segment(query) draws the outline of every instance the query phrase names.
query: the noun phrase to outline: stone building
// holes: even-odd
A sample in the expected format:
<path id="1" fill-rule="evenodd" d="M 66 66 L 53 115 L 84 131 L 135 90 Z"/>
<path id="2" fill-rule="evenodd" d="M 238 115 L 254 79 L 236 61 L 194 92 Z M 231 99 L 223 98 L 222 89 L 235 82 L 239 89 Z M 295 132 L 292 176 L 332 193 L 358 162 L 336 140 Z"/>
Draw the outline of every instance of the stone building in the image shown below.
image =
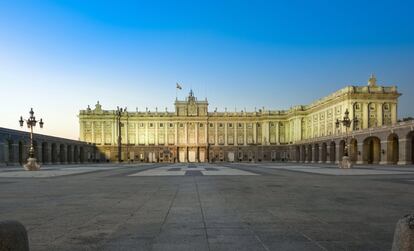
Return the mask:
<path id="1" fill-rule="evenodd" d="M 80 140 L 96 144 L 101 153 L 100 159 L 114 161 L 118 160 L 118 132 L 121 131 L 121 159 L 125 161 L 162 162 L 266 161 L 300 160 L 300 151 L 296 153 L 296 147 L 304 142 L 308 143 L 323 138 L 343 137 L 347 130 L 343 127 L 336 128 L 335 123 L 337 119 L 342 119 L 348 109 L 350 118 L 359 120 L 349 129 L 349 133 L 362 132 L 375 128 L 391 127 L 397 123 L 398 92 L 396 86 L 383 86 L 377 85 L 376 78 L 371 76 L 366 86 L 348 86 L 326 97 L 320 99 L 308 105 L 295 106 L 287 110 L 268 110 L 263 108 L 252 112 L 242 111 L 238 112 L 210 110 L 208 100 L 198 100 L 191 90 L 186 100 L 175 100 L 175 111 L 154 111 L 132 112 L 124 110 L 119 114 L 119 124 L 116 110 L 103 110 L 98 101 L 94 109 L 88 108 L 79 112 L 80 131 Z"/>

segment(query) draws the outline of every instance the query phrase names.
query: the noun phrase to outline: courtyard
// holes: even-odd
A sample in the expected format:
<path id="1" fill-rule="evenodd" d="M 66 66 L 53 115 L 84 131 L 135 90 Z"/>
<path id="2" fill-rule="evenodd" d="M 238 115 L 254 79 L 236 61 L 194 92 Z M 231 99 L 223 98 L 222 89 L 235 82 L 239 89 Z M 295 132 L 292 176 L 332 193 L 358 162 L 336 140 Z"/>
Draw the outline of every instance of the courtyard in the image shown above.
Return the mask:
<path id="1" fill-rule="evenodd" d="M 414 207 L 414 167 L 362 165 L 352 169 L 337 169 L 335 165 L 286 163 L 190 163 L 168 164 L 155 163 L 151 164 L 102 164 L 45 166 L 39 172 L 25 172 L 19 167 L 0 168 L 0 220 L 14 219 L 23 223 L 28 231 L 31 250 L 365 250 L 390 250 L 395 226 L 398 219 L 406 214 L 411 213 Z"/>

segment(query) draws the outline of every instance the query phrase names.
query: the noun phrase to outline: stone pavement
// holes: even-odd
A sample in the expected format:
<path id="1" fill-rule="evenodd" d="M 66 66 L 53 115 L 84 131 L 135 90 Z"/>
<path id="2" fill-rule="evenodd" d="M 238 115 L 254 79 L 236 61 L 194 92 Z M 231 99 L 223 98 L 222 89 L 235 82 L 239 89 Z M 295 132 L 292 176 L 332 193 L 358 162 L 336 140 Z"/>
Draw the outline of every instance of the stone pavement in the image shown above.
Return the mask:
<path id="1" fill-rule="evenodd" d="M 47 166 L 32 177 L 17 168 L 0 168 L 0 220 L 13 219 L 20 221 L 27 227 L 32 250 L 390 250 L 395 224 L 400 217 L 413 211 L 414 205 L 414 168 L 370 167 L 357 168 L 343 175 L 343 171 L 327 166 L 267 163 L 257 164 L 227 164 L 159 164 L 72 166 Z M 177 171 L 180 175 L 168 175 Z"/>

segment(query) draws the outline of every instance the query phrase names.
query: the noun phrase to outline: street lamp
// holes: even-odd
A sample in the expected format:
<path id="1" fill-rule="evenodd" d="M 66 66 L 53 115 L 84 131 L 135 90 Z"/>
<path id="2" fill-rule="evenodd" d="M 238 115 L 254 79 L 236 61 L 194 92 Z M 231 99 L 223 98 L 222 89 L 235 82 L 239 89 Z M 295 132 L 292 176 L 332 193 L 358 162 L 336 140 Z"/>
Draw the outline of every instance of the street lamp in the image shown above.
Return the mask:
<path id="1" fill-rule="evenodd" d="M 30 143 L 29 156 L 27 164 L 24 165 L 24 169 L 28 171 L 36 171 L 40 169 L 40 165 L 37 162 L 35 156 L 35 150 L 33 144 L 33 129 L 38 121 L 35 119 L 33 108 L 31 108 L 30 113 L 29 111 L 30 117 L 27 119 L 23 119 L 22 115 L 19 121 L 20 127 L 23 127 L 25 121 L 27 123 L 27 127 L 30 128 Z M 44 123 L 42 119 L 40 119 L 39 124 L 40 128 L 43 128 Z"/>
<path id="2" fill-rule="evenodd" d="M 116 115 L 116 119 L 118 127 L 118 141 L 117 139 L 118 147 L 118 161 L 119 163 L 122 162 L 121 153 L 122 155 L 122 142 L 121 129 L 122 125 L 121 121 L 121 117 L 123 110 L 122 108 L 117 107 L 117 109 L 115 113 Z M 126 107 L 125 110 L 126 112 Z"/>
<path id="3" fill-rule="evenodd" d="M 356 117 L 352 119 L 349 118 L 349 113 L 348 109 L 346 109 L 345 114 L 342 120 L 337 119 L 335 124 L 336 128 L 340 128 L 341 125 L 345 127 L 345 141 L 344 154 L 342 160 L 343 161 L 339 161 L 339 167 L 342 168 L 351 168 L 352 166 L 352 162 L 350 161 L 348 151 L 349 153 L 349 143 L 348 130 L 351 126 L 353 123 L 354 127 L 358 122 L 358 120 Z"/>

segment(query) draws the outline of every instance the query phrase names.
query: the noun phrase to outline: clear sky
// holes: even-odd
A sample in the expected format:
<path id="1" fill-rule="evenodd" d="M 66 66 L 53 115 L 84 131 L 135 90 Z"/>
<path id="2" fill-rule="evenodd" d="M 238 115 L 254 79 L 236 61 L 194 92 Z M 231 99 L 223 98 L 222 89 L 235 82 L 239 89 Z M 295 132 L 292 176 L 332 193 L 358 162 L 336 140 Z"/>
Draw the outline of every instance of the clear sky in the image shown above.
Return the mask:
<path id="1" fill-rule="evenodd" d="M 105 110 L 127 105 L 129 110 L 155 108 L 172 110 L 176 94 L 175 83 L 182 82 L 183 90 L 178 93 L 178 98 L 184 98 L 191 87 L 199 99 L 209 98 L 210 110 L 241 109 L 253 110 L 263 106 L 268 109 L 285 109 L 298 104 L 307 104 L 350 84 L 365 85 L 371 73 L 375 73 L 380 84 L 397 85 L 401 93 L 399 116 L 413 116 L 414 90 L 414 1 L 315 0 L 311 1 L 241 1 L 82 1 L 6 1 L 0 1 L 0 127 L 17 128 L 20 115 L 28 116 L 29 108 L 33 107 L 38 118 L 42 117 L 46 123 L 42 133 L 77 139 L 79 134 L 78 111 L 99 100 Z"/>

